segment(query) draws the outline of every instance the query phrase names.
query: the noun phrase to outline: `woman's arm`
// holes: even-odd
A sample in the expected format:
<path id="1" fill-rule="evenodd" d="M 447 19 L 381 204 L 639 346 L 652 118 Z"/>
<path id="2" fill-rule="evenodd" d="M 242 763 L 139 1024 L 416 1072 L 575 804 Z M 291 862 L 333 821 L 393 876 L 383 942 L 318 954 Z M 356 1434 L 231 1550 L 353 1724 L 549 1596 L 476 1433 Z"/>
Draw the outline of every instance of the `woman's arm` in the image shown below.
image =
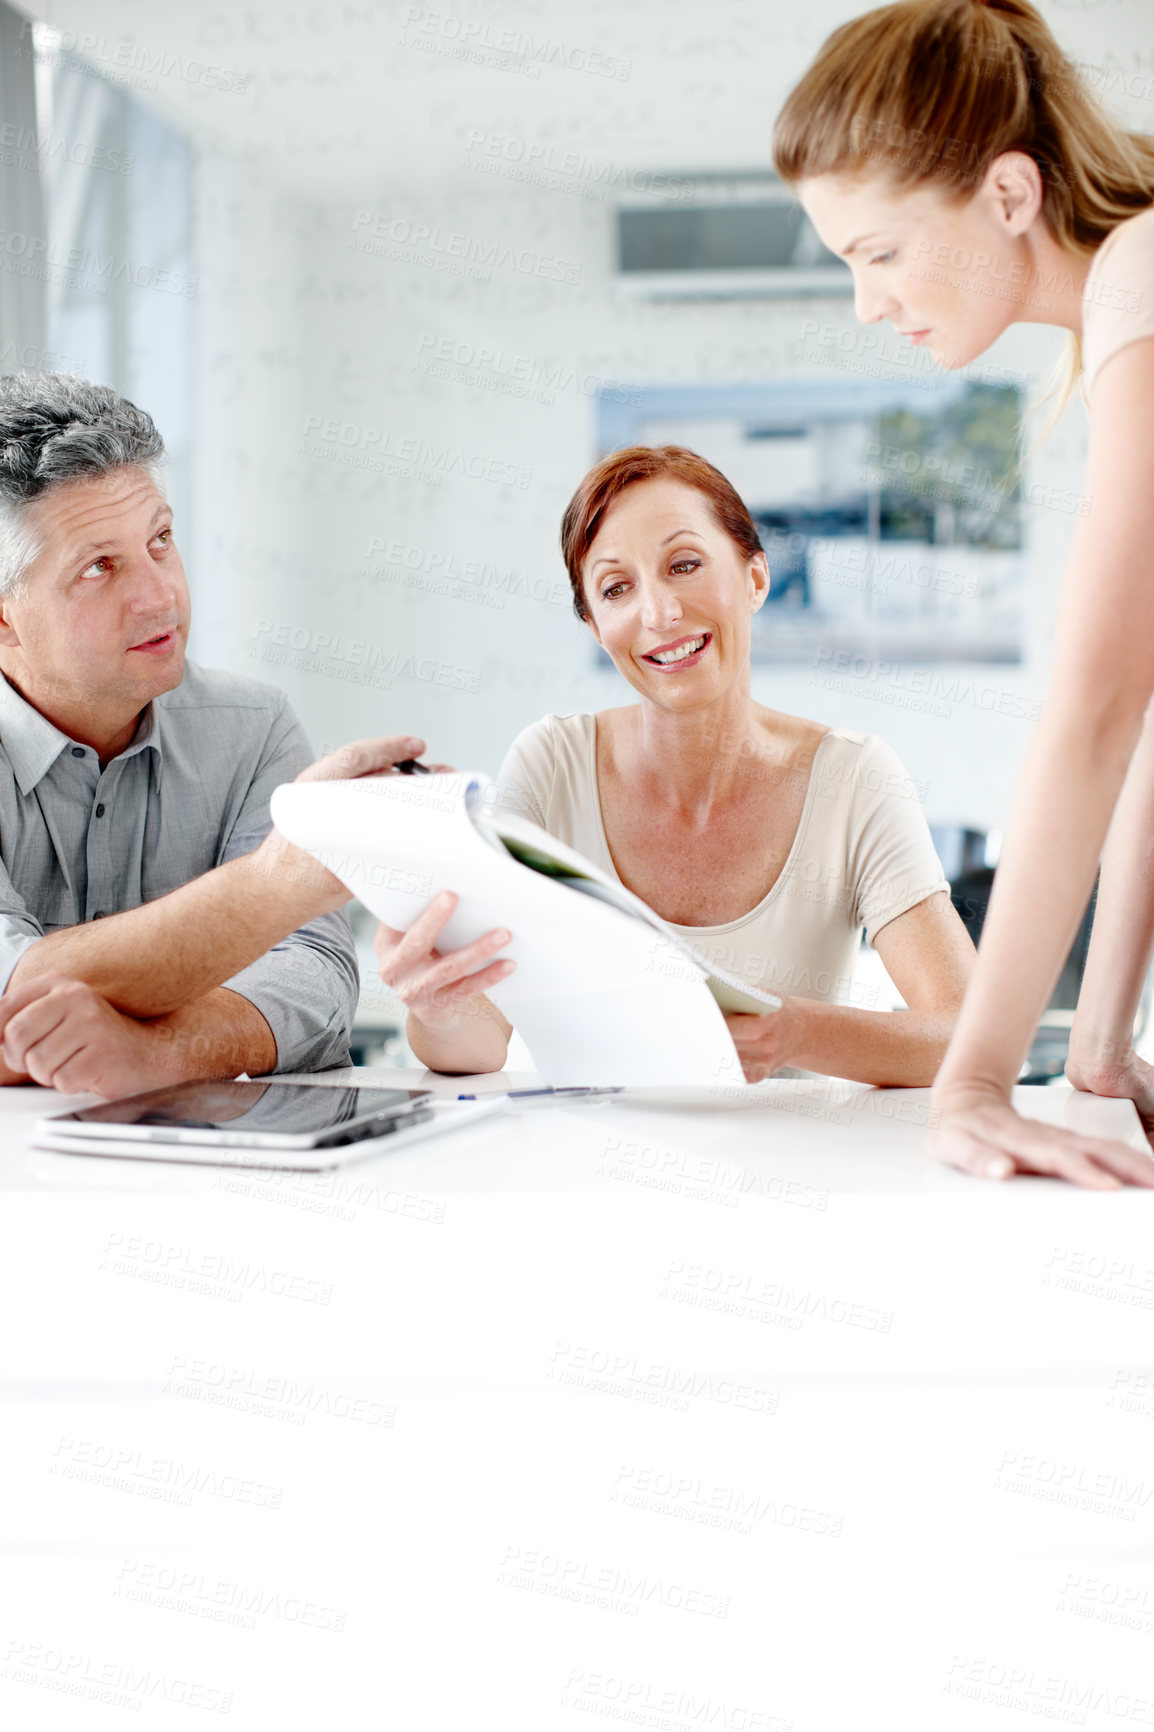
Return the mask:
<path id="1" fill-rule="evenodd" d="M 391 986 L 408 1008 L 407 1037 L 414 1055 L 431 1070 L 453 1074 L 479 1074 L 503 1069 L 513 1026 L 483 994 L 513 971 L 515 964 L 509 959 L 491 960 L 510 940 L 510 932 L 498 928 L 463 948 L 443 955 L 435 946 L 458 903 L 453 892 L 440 892 L 405 933 L 380 925 L 374 942 L 382 981 Z"/>
<path id="2" fill-rule="evenodd" d="M 1076 1088 L 1099 1094 L 1132 1099 L 1145 1118 L 1154 1117 L 1154 1068 L 1133 1053 L 1134 1023 L 1154 948 L 1154 704 L 1147 709 L 1142 731 L 1111 823 L 1104 852 L 1091 942 L 1070 1044 L 1066 1075 Z"/>
<path id="3" fill-rule="evenodd" d="M 732 1015 L 727 1020 L 748 1080 L 758 1081 L 784 1066 L 795 1066 L 820 1073 L 881 1086 L 926 1086 L 932 1082 L 950 1038 L 973 965 L 974 948 L 946 893 L 939 891 L 880 929 L 874 945 L 909 1009 L 895 1012 L 855 1009 L 792 997 L 785 1000 L 782 1011 L 761 1017 Z"/>
<path id="4" fill-rule="evenodd" d="M 1010 1108 L 1010 1090 L 1086 906 L 1104 840 L 1154 684 L 1154 341 L 1144 338 L 1108 360 L 1097 379 L 1087 483 L 1089 511 L 1076 528 L 1060 606 L 1052 688 L 1028 755 L 986 920 L 975 975 L 937 1084 L 935 1146 L 942 1158 L 972 1172 L 1003 1178 L 1016 1168 L 1058 1174 L 1098 1188 L 1114 1188 L 1117 1175 L 1140 1182 L 1151 1164 L 1126 1146 L 1025 1123 Z"/>

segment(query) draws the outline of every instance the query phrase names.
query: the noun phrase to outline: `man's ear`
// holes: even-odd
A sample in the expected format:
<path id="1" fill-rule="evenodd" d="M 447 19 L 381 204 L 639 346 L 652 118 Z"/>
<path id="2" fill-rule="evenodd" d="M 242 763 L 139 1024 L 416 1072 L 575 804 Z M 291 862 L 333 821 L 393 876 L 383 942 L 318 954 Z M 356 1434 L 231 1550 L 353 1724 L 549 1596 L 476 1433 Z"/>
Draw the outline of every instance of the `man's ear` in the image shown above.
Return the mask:
<path id="1" fill-rule="evenodd" d="M 761 551 L 750 563 L 749 571 L 751 587 L 751 614 L 759 610 L 768 597 L 770 586 L 770 576 L 766 554 Z"/>
<path id="2" fill-rule="evenodd" d="M 20 646 L 20 638 L 11 618 L 10 606 L 12 598 L 10 595 L 0 595 L 0 647 L 7 648 L 15 648 Z"/>

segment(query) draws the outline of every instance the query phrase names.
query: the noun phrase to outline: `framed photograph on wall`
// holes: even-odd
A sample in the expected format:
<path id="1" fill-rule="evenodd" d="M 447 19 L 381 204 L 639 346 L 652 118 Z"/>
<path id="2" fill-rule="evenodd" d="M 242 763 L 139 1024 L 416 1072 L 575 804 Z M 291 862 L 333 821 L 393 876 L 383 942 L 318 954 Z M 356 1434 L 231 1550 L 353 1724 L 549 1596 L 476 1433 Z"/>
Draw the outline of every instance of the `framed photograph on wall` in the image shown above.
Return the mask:
<path id="1" fill-rule="evenodd" d="M 946 375 L 929 381 L 817 380 L 782 379 L 781 383 L 645 387 L 623 403 L 607 392 L 598 401 L 598 455 L 632 444 L 683 444 L 708 459 L 733 482 L 758 526 L 772 578 L 769 599 L 754 621 L 753 660 L 762 663 L 811 662 L 820 648 L 897 662 L 1019 663 L 1022 658 L 1025 559 L 1023 547 L 1018 431 L 1023 407 L 1019 389 Z"/>

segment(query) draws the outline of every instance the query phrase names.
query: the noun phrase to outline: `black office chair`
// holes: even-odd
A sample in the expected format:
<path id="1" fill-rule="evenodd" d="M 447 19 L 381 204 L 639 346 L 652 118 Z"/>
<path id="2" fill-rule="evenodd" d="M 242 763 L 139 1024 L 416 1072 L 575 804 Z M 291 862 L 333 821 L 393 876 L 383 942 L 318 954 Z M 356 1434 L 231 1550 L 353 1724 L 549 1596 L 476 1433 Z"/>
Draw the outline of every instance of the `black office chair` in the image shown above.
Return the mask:
<path id="1" fill-rule="evenodd" d="M 1027 1058 L 1020 1082 L 1041 1084 L 1063 1075 L 1069 1047 L 1070 1034 L 1087 959 L 1097 895 L 1096 882 L 1089 904 Z M 994 877 L 992 838 L 981 832 L 958 827 L 932 827 L 931 835 L 951 888 L 951 899 L 976 946 L 982 929 Z M 1146 980 L 1136 1020 L 1137 1029 L 1144 1028 L 1150 1005 L 1150 979 Z"/>
<path id="2" fill-rule="evenodd" d="M 1063 1075 L 1069 1047 L 1070 1035 L 1089 948 L 1097 891 L 1096 883 L 1087 910 L 1028 1054 L 1024 1069 L 1018 1080 L 1022 1083 L 1043 1084 Z M 975 865 L 951 880 L 951 899 L 976 946 L 983 926 L 994 877 L 994 868 Z M 1149 988 L 1144 991 L 1139 1019 L 1144 1024 Z"/>

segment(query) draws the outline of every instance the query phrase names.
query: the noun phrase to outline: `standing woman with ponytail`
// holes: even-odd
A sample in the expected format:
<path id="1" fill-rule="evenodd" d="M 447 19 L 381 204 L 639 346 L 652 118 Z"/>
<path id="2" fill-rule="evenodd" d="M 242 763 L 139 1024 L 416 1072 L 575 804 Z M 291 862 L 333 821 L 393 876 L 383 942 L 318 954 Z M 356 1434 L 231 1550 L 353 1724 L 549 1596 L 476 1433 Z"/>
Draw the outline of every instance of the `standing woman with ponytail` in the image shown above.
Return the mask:
<path id="1" fill-rule="evenodd" d="M 942 1158 L 975 1174 L 1000 1179 L 1018 1170 L 1055 1174 L 1096 1189 L 1154 1182 L 1154 1161 L 1123 1145 L 1029 1123 L 1013 1112 L 1011 1089 L 1083 915 L 1101 857 L 1097 916 L 1066 1071 L 1077 1088 L 1133 1099 L 1141 1112 L 1154 1113 L 1154 1070 L 1132 1052 L 1133 1021 L 1154 942 L 1154 238 L 1154 140 L 1116 126 L 1101 110 L 1029 0 L 902 0 L 853 20 L 833 33 L 783 107 L 774 134 L 775 167 L 796 190 L 824 243 L 853 267 L 857 318 L 867 324 L 886 319 L 949 370 L 968 365 L 1014 322 L 1055 324 L 1070 333 L 1069 366 L 1058 409 L 1080 383 L 1091 426 L 1083 516 L 1074 531 L 1060 599 L 1052 686 L 1025 765 L 971 984 L 935 1089 L 935 1148 Z"/>

